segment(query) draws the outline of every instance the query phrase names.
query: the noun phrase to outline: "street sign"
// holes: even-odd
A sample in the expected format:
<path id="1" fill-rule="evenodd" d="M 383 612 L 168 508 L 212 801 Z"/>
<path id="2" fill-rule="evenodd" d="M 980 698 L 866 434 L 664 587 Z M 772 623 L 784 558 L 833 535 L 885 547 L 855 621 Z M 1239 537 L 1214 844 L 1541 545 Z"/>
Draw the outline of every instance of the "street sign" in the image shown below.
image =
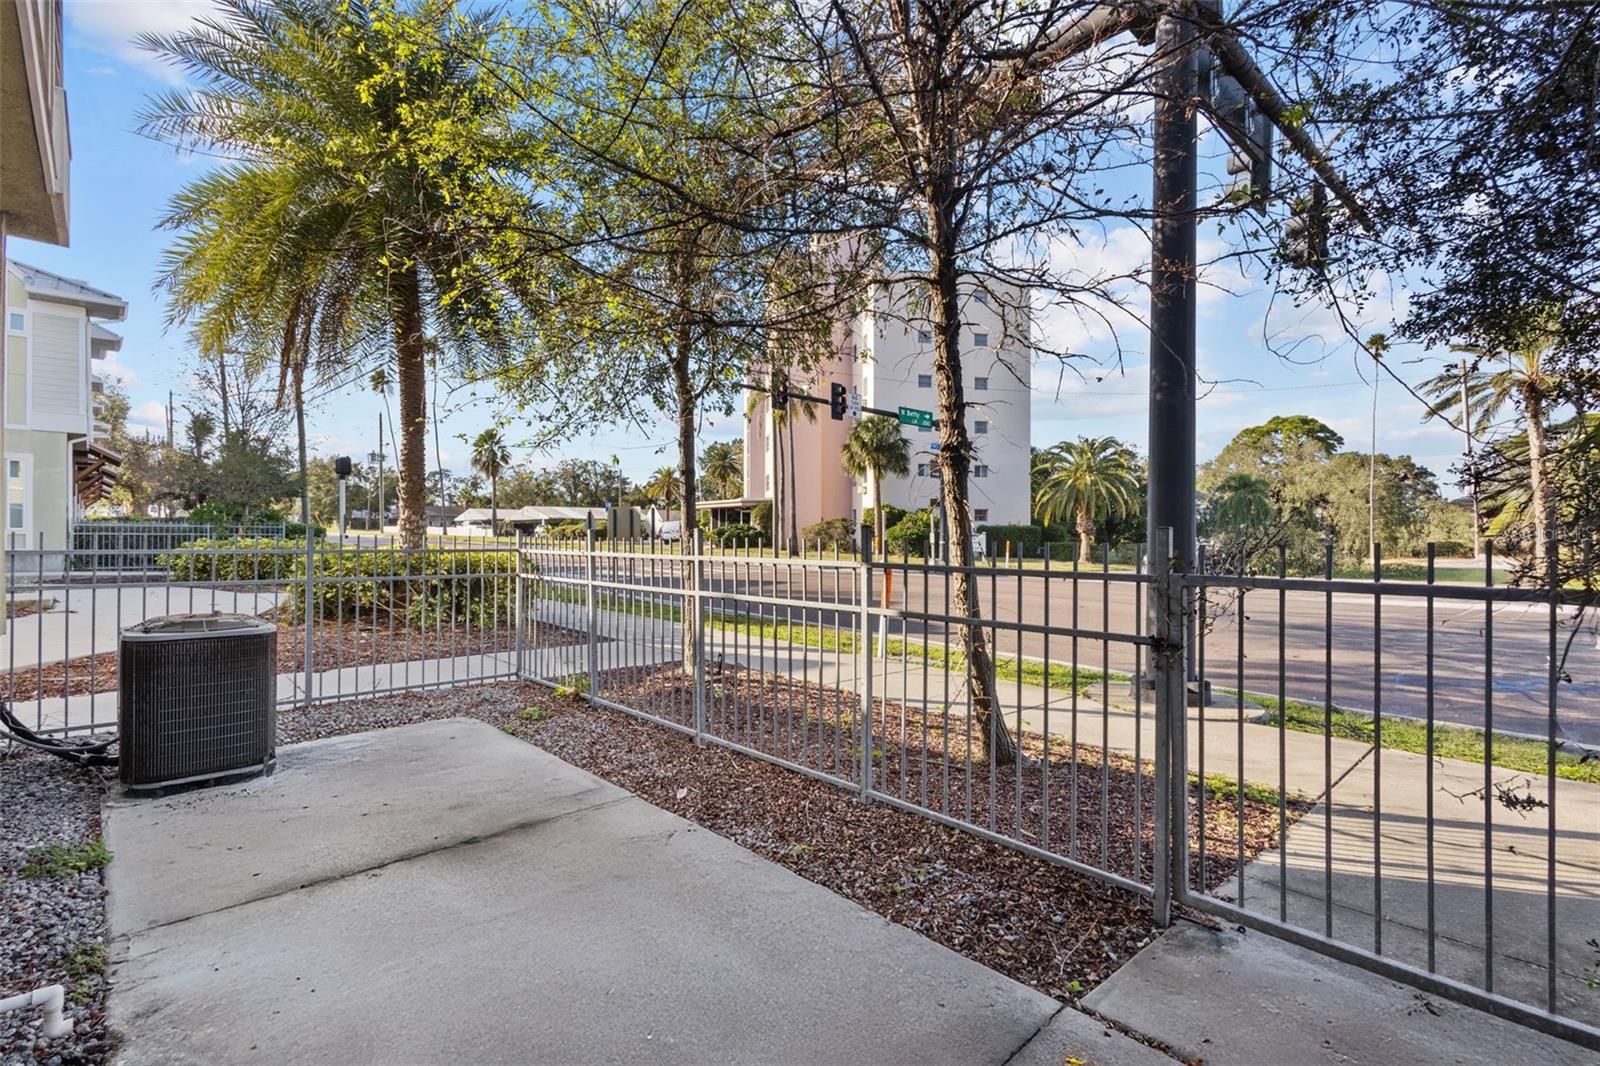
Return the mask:
<path id="1" fill-rule="evenodd" d="M 898 420 L 900 424 L 923 428 L 931 428 L 933 423 L 933 417 L 930 411 L 901 406 L 898 409 Z"/>
<path id="2" fill-rule="evenodd" d="M 862 414 L 862 403 L 860 395 L 858 391 L 852 389 L 849 394 L 848 399 L 848 414 L 852 419 L 859 420 Z"/>

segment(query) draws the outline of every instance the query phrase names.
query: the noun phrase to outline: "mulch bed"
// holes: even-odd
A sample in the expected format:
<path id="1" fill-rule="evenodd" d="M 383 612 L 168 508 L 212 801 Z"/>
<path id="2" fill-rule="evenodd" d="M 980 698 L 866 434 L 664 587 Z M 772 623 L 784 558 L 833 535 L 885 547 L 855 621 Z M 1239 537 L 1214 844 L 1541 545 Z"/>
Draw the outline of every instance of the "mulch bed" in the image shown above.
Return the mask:
<path id="1" fill-rule="evenodd" d="M 12 619 L 29 617 L 52 609 L 55 604 L 54 599 L 23 599 L 19 598 L 6 601 L 6 618 Z"/>
<path id="2" fill-rule="evenodd" d="M 1070 715 L 1064 710 L 1053 716 L 1048 760 L 1042 735 L 1023 732 L 1019 760 L 990 764 L 976 719 L 957 711 L 926 713 L 920 708 L 876 699 L 873 736 L 875 790 L 1130 879 L 1148 881 L 1154 836 L 1155 787 L 1153 762 L 1113 751 L 1106 757 L 1089 742 L 1099 735 L 1098 717 L 1085 711 L 1079 715 L 1077 745 L 1072 744 Z M 853 692 L 740 668 L 712 671 L 707 678 L 707 729 L 725 738 L 813 770 L 858 782 L 863 733 L 856 719 L 858 699 Z M 1241 855 L 1240 812 L 1238 791 L 1206 789 L 1204 848 L 1201 844 L 1200 783 L 1190 783 L 1191 887 L 1201 888 L 1203 851 L 1205 888 L 1213 889 L 1237 874 Z M 693 725 L 692 679 L 676 668 L 616 670 L 601 676 L 601 696 L 684 725 Z M 1245 862 L 1278 844 L 1277 804 L 1244 796 L 1242 854 Z M 1286 802 L 1286 823 L 1291 825 L 1313 804 L 1295 797 Z"/>
<path id="3" fill-rule="evenodd" d="M 74 1033 L 64 1041 L 38 1041 L 39 1011 L 0 1013 L 0 1063 L 38 1062 L 63 1064 L 100 1063 L 114 1050 L 105 1015 L 106 984 L 103 973 L 105 944 L 103 884 L 98 866 L 71 875 L 64 870 L 51 871 L 64 876 L 41 876 L 39 870 L 25 872 L 37 847 L 83 845 L 100 837 L 100 801 L 111 774 L 71 767 L 52 756 L 0 749 L 0 996 L 58 983 L 68 990 L 68 1013 L 75 1023 Z"/>
<path id="4" fill-rule="evenodd" d="M 380 618 L 376 626 L 365 618 L 360 625 L 350 620 L 323 620 L 313 624 L 313 667 L 318 671 L 366 665 L 514 651 L 514 637 L 509 629 L 485 630 L 479 627 L 455 626 L 409 627 Z M 0 698 L 19 705 L 36 700 L 116 691 L 116 653 L 114 649 L 43 666 L 17 668 L 0 681 Z M 299 672 L 304 662 L 305 625 L 279 621 L 277 643 L 277 670 L 281 673 Z M 581 643 L 587 638 L 576 631 L 547 624 L 539 626 L 537 647 L 559 647 Z"/>

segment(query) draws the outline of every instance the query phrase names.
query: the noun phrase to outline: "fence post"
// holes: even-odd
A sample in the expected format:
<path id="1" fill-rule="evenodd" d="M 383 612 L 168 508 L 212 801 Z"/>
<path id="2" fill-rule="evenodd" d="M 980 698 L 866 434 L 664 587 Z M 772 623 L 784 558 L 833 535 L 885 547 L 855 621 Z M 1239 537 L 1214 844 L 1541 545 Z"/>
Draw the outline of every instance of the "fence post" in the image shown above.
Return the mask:
<path id="1" fill-rule="evenodd" d="M 302 611 L 303 651 L 303 677 L 304 705 L 309 707 L 312 702 L 312 692 L 314 672 L 314 632 L 313 621 L 315 617 L 315 541 L 310 520 L 308 515 L 304 530 L 305 544 L 305 573 Z"/>
<path id="2" fill-rule="evenodd" d="M 1170 925 L 1173 897 L 1187 885 L 1187 784 L 1185 746 L 1187 692 L 1183 571 L 1174 558 L 1172 529 L 1165 527 L 1157 530 L 1149 549 L 1149 567 L 1152 577 L 1153 645 L 1150 652 L 1155 702 L 1155 749 L 1157 800 L 1154 805 L 1153 881 L 1153 913 L 1158 926 Z"/>
<path id="3" fill-rule="evenodd" d="M 873 676 L 871 592 L 872 549 L 870 542 L 863 546 L 859 571 L 859 622 L 860 646 L 857 653 L 862 673 L 860 721 L 861 743 L 860 797 L 863 802 L 869 802 L 872 784 L 874 699 L 873 694 Z"/>
<path id="4" fill-rule="evenodd" d="M 597 609 L 595 559 L 595 533 L 592 513 L 585 520 L 585 581 L 587 620 L 587 670 L 589 695 L 591 699 L 598 696 L 597 624 L 598 620 Z"/>
<path id="5" fill-rule="evenodd" d="M 524 639 L 523 635 L 524 615 L 523 548 L 523 530 L 519 525 L 515 535 L 513 561 L 513 647 L 515 676 L 519 681 L 524 679 Z"/>
<path id="6" fill-rule="evenodd" d="M 693 530 L 692 547 L 694 557 L 691 567 L 691 586 L 685 606 L 693 612 L 691 627 L 694 659 L 693 668 L 693 698 L 694 734 L 696 744 L 704 744 L 706 679 L 705 656 L 705 612 L 703 598 L 705 586 L 703 551 L 703 532 L 698 526 Z"/>

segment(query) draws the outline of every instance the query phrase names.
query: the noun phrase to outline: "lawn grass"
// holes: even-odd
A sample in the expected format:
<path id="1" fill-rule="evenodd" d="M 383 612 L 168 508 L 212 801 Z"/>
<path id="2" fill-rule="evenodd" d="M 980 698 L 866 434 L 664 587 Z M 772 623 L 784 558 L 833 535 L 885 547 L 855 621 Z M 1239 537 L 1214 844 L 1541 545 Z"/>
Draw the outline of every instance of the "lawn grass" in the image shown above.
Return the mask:
<path id="1" fill-rule="evenodd" d="M 715 618 L 709 623 L 714 627 L 762 642 L 785 643 L 851 654 L 856 652 L 858 643 L 853 631 L 816 626 Z M 996 681 L 1015 683 L 1020 679 L 1023 684 L 1068 693 L 1075 690 L 1081 695 L 1102 682 L 1106 676 L 1099 670 L 1052 662 L 1048 668 L 1041 662 L 1004 656 L 995 656 Z M 964 673 L 966 660 L 964 651 L 933 644 L 890 637 L 887 646 L 888 658 L 927 663 L 931 668 Z M 872 643 L 874 654 L 880 651 L 880 638 L 874 637 Z M 1128 681 L 1128 676 L 1112 673 L 1113 681 Z"/>
<path id="2" fill-rule="evenodd" d="M 853 655 L 858 645 L 853 630 L 752 620 L 746 617 L 714 614 L 708 618 L 708 627 L 762 641 L 792 644 Z M 1021 682 L 1041 688 L 1047 681 L 1053 691 L 1083 695 L 1107 678 L 1100 670 L 1061 663 L 1045 663 L 1024 659 L 1020 664 Z M 1542 776 L 1547 772 L 1547 742 L 1511 737 L 1496 733 L 1491 757 L 1495 767 Z M 1433 753 L 1439 757 L 1481 764 L 1484 759 L 1484 731 L 1454 724 L 1435 723 Z M 892 637 L 887 644 L 889 657 L 927 663 L 929 667 L 959 673 L 966 669 L 962 650 Z M 1381 730 L 1382 748 L 1427 754 L 1427 724 L 1412 719 L 1385 718 Z M 1600 758 L 1577 750 L 1556 751 L 1556 777 L 1600 785 Z M 1328 721 L 1333 736 L 1373 744 L 1375 730 L 1371 716 L 1334 707 Z M 1296 700 L 1285 700 L 1286 728 L 1319 735 L 1324 729 L 1324 707 Z M 616 600 L 603 595 L 599 599 L 608 608 L 677 622 L 683 617 L 680 605 Z M 1017 658 L 996 656 L 996 681 L 1016 683 L 1020 674 Z M 1278 704 L 1275 697 L 1247 694 L 1246 700 L 1268 711 L 1270 724 L 1276 725 Z M 1114 672 L 1109 675 L 1112 682 L 1128 682 L 1130 676 Z M 1231 690 L 1217 689 L 1218 694 L 1236 696 Z M 871 647 L 879 650 L 876 636 Z"/>
<path id="3" fill-rule="evenodd" d="M 1543 776 L 1548 771 L 1548 742 L 1493 734 L 1492 763 L 1499 768 Z M 1481 764 L 1484 760 L 1484 732 L 1476 728 L 1435 722 L 1432 752 L 1434 756 Z M 1428 753 L 1426 723 L 1405 718 L 1383 718 L 1381 729 L 1382 748 L 1421 754 Z M 1333 736 L 1373 744 L 1375 728 L 1371 716 L 1334 707 L 1326 722 Z M 1600 759 L 1578 751 L 1560 750 L 1556 751 L 1556 777 L 1600 785 Z M 1319 734 L 1324 732 L 1324 707 L 1295 700 L 1284 701 L 1285 727 L 1296 731 Z M 1244 699 L 1268 711 L 1270 724 L 1278 725 L 1278 703 L 1275 697 L 1247 694 Z M 1236 697 L 1236 693 L 1219 689 L 1218 693 Z"/>

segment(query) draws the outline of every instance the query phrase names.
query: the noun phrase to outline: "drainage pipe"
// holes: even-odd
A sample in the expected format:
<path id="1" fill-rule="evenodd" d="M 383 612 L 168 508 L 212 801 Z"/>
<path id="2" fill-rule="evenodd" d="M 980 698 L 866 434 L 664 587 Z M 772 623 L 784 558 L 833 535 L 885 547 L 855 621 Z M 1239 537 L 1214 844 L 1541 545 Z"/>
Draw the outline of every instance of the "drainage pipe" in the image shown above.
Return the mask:
<path id="1" fill-rule="evenodd" d="M 45 1038 L 54 1039 L 66 1036 L 72 1032 L 74 1023 L 71 1019 L 64 1017 L 65 993 L 62 985 L 57 984 L 39 988 L 32 991 L 0 1000 L 0 1013 L 23 1010 L 33 1007 L 39 1007 L 43 1015 L 42 1034 Z"/>

